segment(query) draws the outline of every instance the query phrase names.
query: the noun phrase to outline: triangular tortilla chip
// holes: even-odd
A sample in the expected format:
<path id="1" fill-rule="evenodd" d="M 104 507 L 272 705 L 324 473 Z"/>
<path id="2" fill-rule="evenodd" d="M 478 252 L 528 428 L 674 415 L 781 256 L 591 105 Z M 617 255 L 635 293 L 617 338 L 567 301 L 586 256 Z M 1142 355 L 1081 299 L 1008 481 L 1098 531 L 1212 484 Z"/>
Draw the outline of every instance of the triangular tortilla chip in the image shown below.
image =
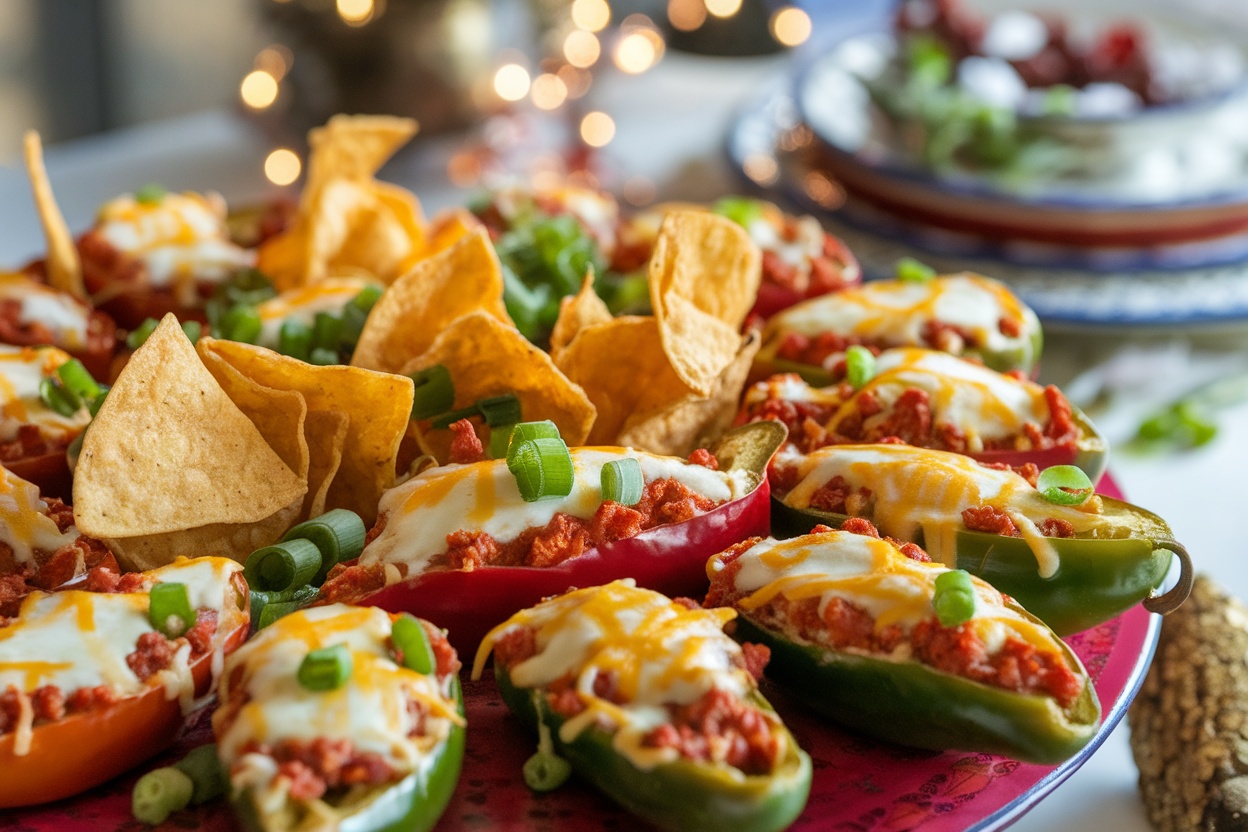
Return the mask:
<path id="1" fill-rule="evenodd" d="M 310 411 L 324 410 L 345 414 L 349 419 L 341 465 L 329 488 L 326 506 L 347 508 L 359 514 L 370 524 L 375 520 L 380 496 L 394 482 L 397 452 L 410 417 L 414 386 L 411 379 L 402 376 L 337 365 L 325 366 L 311 365 L 257 346 L 202 337 L 197 346 L 201 355 L 215 354 L 245 375 L 263 386 L 281 390 L 293 390 L 302 394 Z"/>
<path id="2" fill-rule="evenodd" d="M 341 465 L 350 420 L 347 414 L 328 411 L 313 411 L 308 413 L 305 434 L 312 453 L 308 477 L 309 490 L 305 500 L 303 517 L 312 518 L 324 513 L 330 487 Z"/>
<path id="3" fill-rule="evenodd" d="M 455 321 L 472 312 L 482 310 L 511 327 L 511 322 L 503 302 L 503 281 L 500 263 L 486 231 L 479 227 L 450 248 L 417 263 L 413 270 L 390 286 L 373 307 L 357 342 L 352 358 L 352 365 L 387 372 L 396 372 L 429 349 L 438 335 Z"/>
<path id="4" fill-rule="evenodd" d="M 361 182 L 369 181 L 391 156 L 416 134 L 419 125 L 412 119 L 389 116 L 375 116 L 338 114 L 321 127 L 312 129 L 308 135 L 310 150 L 307 177 L 303 196 L 305 200 L 313 199 L 320 188 L 333 179 L 345 179 Z"/>
<path id="5" fill-rule="evenodd" d="M 304 432 L 306 419 L 309 415 L 303 397 L 296 392 L 271 389 L 258 384 L 214 355 L 202 356 L 205 366 L 234 403 L 253 423 L 269 445 L 289 468 L 306 481 L 308 475 L 310 454 Z"/>
<path id="6" fill-rule="evenodd" d="M 175 317 L 170 313 L 129 361 L 85 435 L 74 483 L 74 519 L 82 533 L 101 538 L 135 538 L 221 526 L 208 542 L 216 546 L 221 535 L 247 537 L 246 525 L 262 524 L 269 533 L 275 515 L 296 512 L 307 486 L 302 477 L 286 466 L 243 412 L 230 399 L 199 360 Z M 169 550 L 166 562 L 182 552 Z"/>
<path id="7" fill-rule="evenodd" d="M 549 419 L 556 424 L 564 441 L 570 446 L 583 445 L 594 422 L 596 411 L 583 390 L 560 372 L 546 353 L 534 346 L 511 325 L 503 323 L 485 312 L 477 311 L 460 318 L 441 333 L 428 350 L 402 369 L 405 375 L 440 363 L 448 369 L 455 389 L 454 409 L 466 407 L 483 398 L 511 393 L 520 400 L 522 420 L 529 421 Z M 422 447 L 434 447 L 439 459 L 445 461 L 445 449 L 434 443 L 422 443 Z M 441 431 L 445 436 L 449 445 L 449 431 Z"/>
<path id="8" fill-rule="evenodd" d="M 54 288 L 81 300 L 87 300 L 87 295 L 83 281 L 81 259 L 69 228 L 55 199 L 43 160 L 42 146 L 38 132 L 28 131 L 24 137 L 24 158 L 37 210 L 46 240 L 47 248 L 46 268 L 48 284 Z"/>
<path id="9" fill-rule="evenodd" d="M 550 336 L 550 352 L 558 364 L 559 353 L 572 342 L 578 332 L 590 326 L 610 321 L 613 316 L 604 301 L 598 296 L 593 287 L 594 277 L 592 271 L 585 276 L 581 290 L 575 296 L 565 296 L 561 301 L 559 314 Z"/>

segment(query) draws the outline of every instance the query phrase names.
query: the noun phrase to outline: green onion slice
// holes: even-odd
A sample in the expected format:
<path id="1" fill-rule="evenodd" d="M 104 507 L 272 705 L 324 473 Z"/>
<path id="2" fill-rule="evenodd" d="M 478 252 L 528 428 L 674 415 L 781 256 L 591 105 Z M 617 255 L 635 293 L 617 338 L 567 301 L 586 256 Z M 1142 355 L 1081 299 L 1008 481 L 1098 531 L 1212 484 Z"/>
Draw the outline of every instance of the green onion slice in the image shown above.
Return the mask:
<path id="1" fill-rule="evenodd" d="M 174 764 L 174 768 L 191 778 L 194 789 L 190 801 L 190 805 L 199 805 L 225 794 L 229 784 L 227 775 L 219 760 L 215 742 L 193 748 L 183 759 Z"/>
<path id="2" fill-rule="evenodd" d="M 416 420 L 425 420 L 446 412 L 454 405 L 454 387 L 449 371 L 444 365 L 436 364 L 411 374 L 415 387 L 411 419 Z"/>
<path id="3" fill-rule="evenodd" d="M 341 318 L 342 324 L 340 338 L 340 347 L 354 350 L 364 326 L 368 313 L 349 303 L 343 307 Z"/>
<path id="4" fill-rule="evenodd" d="M 937 274 L 936 270 L 916 259 L 909 257 L 904 257 L 898 260 L 896 267 L 896 273 L 897 279 L 906 282 L 925 283 L 935 278 Z"/>
<path id="5" fill-rule="evenodd" d="M 60 383 L 55 378 L 48 376 L 41 380 L 39 389 L 41 398 L 45 405 L 58 414 L 67 418 L 75 415 L 81 408 L 83 404 L 81 399 L 72 390 Z"/>
<path id="6" fill-rule="evenodd" d="M 256 626 L 257 630 L 263 629 L 278 620 L 307 606 L 307 601 L 275 601 L 267 603 L 263 606 L 256 620 Z"/>
<path id="7" fill-rule="evenodd" d="M 279 330 L 278 351 L 283 354 L 306 362 L 310 355 L 312 339 L 312 328 L 302 321 L 295 318 L 289 318 L 284 320 Z"/>
<path id="8" fill-rule="evenodd" d="M 382 294 L 382 288 L 375 286 L 366 286 L 350 301 L 350 305 L 366 313 L 370 312 L 372 308 L 380 298 Z"/>
<path id="9" fill-rule="evenodd" d="M 322 554 L 316 545 L 305 539 L 300 538 L 286 540 L 253 551 L 244 565 L 244 575 L 250 587 L 268 592 L 285 592 L 311 582 L 322 566 Z"/>
<path id="10" fill-rule="evenodd" d="M 512 445 L 534 439 L 559 439 L 560 435 L 557 426 L 550 420 L 529 422 L 520 422 L 514 426 L 510 435 Z"/>
<path id="11" fill-rule="evenodd" d="M 522 417 L 520 401 L 513 393 L 485 398 L 478 401 L 476 406 L 487 424 L 491 427 L 519 423 Z"/>
<path id="12" fill-rule="evenodd" d="M 202 325 L 199 321 L 192 320 L 181 323 L 181 328 L 188 339 L 193 344 L 197 342 L 202 335 Z"/>
<path id="13" fill-rule="evenodd" d="M 314 350 L 318 348 L 332 350 L 336 353 L 341 342 L 343 324 L 341 318 L 331 313 L 322 311 L 315 314 L 313 326 L 313 336 L 312 345 Z"/>
<path id="14" fill-rule="evenodd" d="M 489 454 L 492 459 L 502 459 L 506 457 L 511 438 L 515 425 L 511 423 L 490 428 Z"/>
<path id="15" fill-rule="evenodd" d="M 262 327 L 260 315 L 254 307 L 240 304 L 229 309 L 225 314 L 222 320 L 221 327 L 222 337 L 228 340 L 244 343 L 253 344 L 258 340 Z"/>
<path id="16" fill-rule="evenodd" d="M 513 440 L 508 450 L 507 465 L 515 478 L 522 498 L 528 503 L 549 497 L 567 496 L 571 492 L 574 481 L 574 471 L 570 454 L 563 440 L 546 438 L 525 440 L 517 443 L 513 434 Z"/>
<path id="17" fill-rule="evenodd" d="M 136 782 L 132 794 L 132 813 L 136 820 L 149 825 L 158 825 L 164 822 L 172 813 L 188 806 L 194 794 L 195 784 L 191 777 L 177 768 L 165 767 L 156 769 L 144 775 Z"/>
<path id="18" fill-rule="evenodd" d="M 88 408 L 91 415 L 94 419 L 107 397 L 109 390 L 107 386 L 101 385 L 101 394 L 88 402 Z"/>
<path id="19" fill-rule="evenodd" d="M 153 318 L 147 318 L 135 329 L 128 334 L 126 341 L 127 346 L 132 350 L 136 350 L 144 344 L 148 338 L 158 325 L 159 321 Z"/>
<path id="20" fill-rule="evenodd" d="M 622 505 L 629 506 L 635 505 L 641 500 L 644 486 L 644 480 L 639 461 L 631 456 L 606 463 L 601 470 L 601 486 L 603 501 L 610 500 Z"/>
<path id="21" fill-rule="evenodd" d="M 728 219 L 743 227 L 748 229 L 754 221 L 764 216 L 764 203 L 747 197 L 735 196 L 727 196 L 716 201 L 712 207 L 712 212 Z"/>
<path id="22" fill-rule="evenodd" d="M 1050 467 L 1041 472 L 1037 481 L 1037 489 L 1048 502 L 1059 505 L 1070 506 L 1082 504 L 1093 494 L 1095 488 L 1085 472 L 1073 465 L 1060 465 Z"/>
<path id="23" fill-rule="evenodd" d="M 319 588 L 308 584 L 283 592 L 270 592 L 254 589 L 250 593 L 250 621 L 260 629 L 280 617 L 308 605 L 319 595 Z"/>
<path id="24" fill-rule="evenodd" d="M 296 675 L 301 686 L 310 691 L 322 692 L 334 690 L 345 684 L 350 677 L 353 663 L 352 656 L 346 645 L 339 644 L 311 651 L 304 658 Z"/>
<path id="25" fill-rule="evenodd" d="M 367 530 L 361 517 L 350 510 L 338 508 L 294 526 L 281 538 L 284 542 L 302 539 L 312 543 L 320 553 L 320 567 L 310 582 L 317 585 L 323 582 L 328 572 L 335 564 L 351 560 L 359 556 L 363 549 Z"/>
<path id="26" fill-rule="evenodd" d="M 391 637 L 394 648 L 402 657 L 403 666 L 418 673 L 426 675 L 432 674 L 436 668 L 436 659 L 423 624 L 413 616 L 405 613 L 400 616 L 393 624 Z"/>
<path id="27" fill-rule="evenodd" d="M 935 591 L 933 597 L 933 606 L 942 627 L 955 627 L 972 618 L 975 611 L 975 596 L 974 587 L 969 573 L 964 570 L 949 570 L 938 575 L 935 581 Z"/>
<path id="28" fill-rule="evenodd" d="M 162 185 L 158 183 L 149 183 L 135 190 L 133 195 L 136 202 L 146 205 L 152 205 L 160 203 L 168 193 L 166 188 Z"/>
<path id="29" fill-rule="evenodd" d="M 151 589 L 149 596 L 149 621 L 156 630 L 171 639 L 180 637 L 195 624 L 196 614 L 191 605 L 187 588 L 184 583 L 156 583 Z"/>
<path id="30" fill-rule="evenodd" d="M 333 349 L 318 347 L 314 347 L 311 351 L 309 356 L 308 363 L 319 366 L 328 366 L 340 364 L 339 353 Z"/>
<path id="31" fill-rule="evenodd" d="M 64 387 L 85 401 L 91 401 L 102 394 L 102 389 L 80 361 L 74 357 L 57 368 L 57 374 Z"/>
<path id="32" fill-rule="evenodd" d="M 848 348 L 845 356 L 846 360 L 847 380 L 855 390 L 861 389 L 876 375 L 876 364 L 875 357 L 868 348 L 860 345 L 853 345 Z"/>

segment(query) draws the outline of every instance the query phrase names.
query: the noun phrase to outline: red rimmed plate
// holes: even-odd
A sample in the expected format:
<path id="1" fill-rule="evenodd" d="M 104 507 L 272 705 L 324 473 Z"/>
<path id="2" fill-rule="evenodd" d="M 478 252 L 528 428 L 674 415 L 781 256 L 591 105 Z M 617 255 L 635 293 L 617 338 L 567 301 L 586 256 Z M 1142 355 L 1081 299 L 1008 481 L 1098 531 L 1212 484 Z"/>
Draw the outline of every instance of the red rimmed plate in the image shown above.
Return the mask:
<path id="1" fill-rule="evenodd" d="M 1104 710 L 1103 724 L 1093 739 L 1078 755 L 1056 767 L 1030 765 L 991 755 L 960 752 L 934 753 L 881 744 L 829 725 L 769 685 L 764 690 L 815 764 L 810 802 L 793 830 L 852 832 L 995 830 L 1008 826 L 1078 769 L 1097 749 L 1121 719 L 1144 677 L 1156 644 L 1160 619 L 1137 606 L 1118 618 L 1067 639 L 1093 678 Z M 536 742 L 509 716 L 490 679 L 464 685 L 469 726 L 467 751 L 459 787 L 437 829 L 542 830 L 560 832 L 586 829 L 590 818 L 596 828 L 633 829 L 638 821 L 575 779 L 553 794 L 538 796 L 528 791 L 519 772 Z M 0 823 L 4 832 L 87 832 L 149 829 L 130 816 L 130 791 L 137 776 L 125 776 L 76 799 L 8 814 Z M 235 832 L 231 814 L 217 804 L 177 813 L 160 829 L 198 829 L 210 832 Z M 212 737 L 206 710 L 176 749 L 157 762 L 165 765 Z M 1121 497 L 1118 487 L 1106 476 L 1099 489 L 1108 496 Z"/>

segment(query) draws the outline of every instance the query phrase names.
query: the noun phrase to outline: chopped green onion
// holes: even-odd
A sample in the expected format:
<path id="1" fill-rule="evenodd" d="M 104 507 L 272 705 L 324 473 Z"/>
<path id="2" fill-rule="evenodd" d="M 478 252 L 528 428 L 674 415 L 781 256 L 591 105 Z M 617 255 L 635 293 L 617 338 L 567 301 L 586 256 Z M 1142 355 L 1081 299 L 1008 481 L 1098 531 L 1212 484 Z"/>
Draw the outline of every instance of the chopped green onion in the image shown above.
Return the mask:
<path id="1" fill-rule="evenodd" d="M 444 365 L 437 364 L 411 374 L 415 387 L 411 419 L 416 420 L 430 419 L 439 414 L 448 411 L 454 404 L 454 387 L 449 371 Z"/>
<path id="2" fill-rule="evenodd" d="M 518 442 L 513 438 L 507 457 L 507 464 L 516 481 L 523 500 L 531 502 L 550 497 L 567 496 L 571 492 L 574 481 L 574 473 L 572 461 L 566 445 L 562 439 L 534 439 Z"/>
<path id="3" fill-rule="evenodd" d="M 466 407 L 451 411 L 445 412 L 433 419 L 430 426 L 437 429 L 443 429 L 447 428 L 452 424 L 462 419 L 480 416 L 480 411 L 475 403 Z"/>
<path id="4" fill-rule="evenodd" d="M 401 656 L 401 663 L 407 668 L 424 675 L 432 674 L 436 668 L 436 659 L 423 624 L 413 616 L 405 613 L 400 616 L 393 624 L 391 638 L 394 648 Z"/>
<path id="5" fill-rule="evenodd" d="M 1094 486 L 1085 472 L 1073 465 L 1059 465 L 1047 468 L 1040 473 L 1036 488 L 1047 501 L 1054 504 L 1069 506 L 1082 504 L 1094 493 Z"/>
<path id="6" fill-rule="evenodd" d="M 169 818 L 172 813 L 188 806 L 195 791 L 195 784 L 191 777 L 173 766 L 156 769 L 144 775 L 136 782 L 132 794 L 132 813 L 136 820 L 149 825 L 159 825 Z"/>
<path id="7" fill-rule="evenodd" d="M 262 327 L 261 319 L 257 310 L 252 306 L 240 304 L 229 309 L 223 317 L 221 325 L 221 332 L 224 339 L 243 343 L 254 344 L 259 337 Z"/>
<path id="8" fill-rule="evenodd" d="M 306 584 L 283 592 L 269 592 L 253 588 L 250 593 L 250 619 L 258 630 L 280 617 L 308 605 L 319 593 L 319 588 L 310 584 Z"/>
<path id="9" fill-rule="evenodd" d="M 382 293 L 382 289 L 376 286 L 366 286 L 350 301 L 350 305 L 362 311 L 367 314 L 381 297 Z"/>
<path id="10" fill-rule="evenodd" d="M 343 325 L 341 318 L 329 312 L 317 312 L 314 317 L 312 343 L 313 350 L 318 348 L 337 352 L 341 341 Z"/>
<path id="11" fill-rule="evenodd" d="M 74 392 L 58 382 L 55 378 L 48 376 L 41 380 L 39 390 L 42 401 L 52 410 L 60 415 L 68 418 L 74 416 L 82 407 L 82 401 Z"/>
<path id="12" fill-rule="evenodd" d="M 519 423 L 522 417 L 520 401 L 513 393 L 481 399 L 475 405 L 483 417 L 487 425 L 491 427 Z"/>
<path id="13" fill-rule="evenodd" d="M 273 601 L 265 604 L 262 608 L 259 615 L 256 619 L 256 630 L 264 629 L 279 619 L 297 611 L 307 606 L 307 601 L 290 600 L 292 601 Z"/>
<path id="14" fill-rule="evenodd" d="M 635 505 L 641 500 L 644 487 L 644 481 L 640 464 L 637 459 L 630 457 L 609 461 L 601 468 L 601 487 L 603 501 L 610 500 L 622 505 L 629 506 Z"/>
<path id="15" fill-rule="evenodd" d="M 337 350 L 319 347 L 314 347 L 309 356 L 308 363 L 319 366 L 328 366 L 335 365 L 340 363 L 340 357 Z"/>
<path id="16" fill-rule="evenodd" d="M 102 394 L 101 388 L 79 360 L 74 357 L 57 368 L 57 374 L 65 388 L 84 400 L 89 401 L 94 399 Z"/>
<path id="17" fill-rule="evenodd" d="M 933 280 L 937 274 L 936 270 L 916 259 L 909 257 L 903 257 L 897 261 L 896 270 L 896 278 L 904 282 L 923 283 Z"/>
<path id="18" fill-rule="evenodd" d="M 853 345 L 848 348 L 845 355 L 846 361 L 847 379 L 850 385 L 856 390 L 861 389 L 876 375 L 876 366 L 875 357 L 868 348 L 860 345 Z"/>
<path id="19" fill-rule="evenodd" d="M 136 202 L 146 205 L 151 205 L 160 203 L 167 195 L 167 189 L 159 183 L 149 183 L 137 189 L 133 195 Z"/>
<path id="20" fill-rule="evenodd" d="M 1175 412 L 1179 419 L 1181 424 L 1186 430 L 1190 444 L 1195 447 L 1202 446 L 1212 440 L 1217 435 L 1217 426 L 1202 413 L 1197 405 L 1192 402 L 1184 400 L 1179 402 L 1175 407 Z"/>
<path id="21" fill-rule="evenodd" d="M 535 439 L 560 439 L 558 427 L 550 420 L 520 422 L 513 427 L 510 437 L 513 444 Z"/>
<path id="22" fill-rule="evenodd" d="M 923 87 L 940 87 L 948 83 L 952 77 L 954 62 L 948 48 L 939 38 L 929 34 L 922 33 L 910 37 L 905 44 L 911 77 Z"/>
<path id="23" fill-rule="evenodd" d="M 938 575 L 935 581 L 935 589 L 932 603 L 941 625 L 945 627 L 955 627 L 972 618 L 975 611 L 975 596 L 974 587 L 969 573 L 964 570 L 949 570 Z"/>
<path id="24" fill-rule="evenodd" d="M 1047 115 L 1069 116 L 1074 114 L 1076 109 L 1076 90 L 1068 84 L 1057 84 L 1048 88 L 1043 95 L 1042 110 Z"/>
<path id="25" fill-rule="evenodd" d="M 353 351 L 359 339 L 367 318 L 367 312 L 349 303 L 343 307 L 341 318 L 342 323 L 340 339 L 340 347 Z"/>
<path id="26" fill-rule="evenodd" d="M 256 306 L 276 296 L 278 292 L 268 277 L 257 269 L 249 268 L 239 272 L 227 282 L 218 286 L 213 299 L 222 301 L 227 309 L 236 305 Z"/>
<path id="27" fill-rule="evenodd" d="M 300 538 L 285 540 L 253 551 L 244 565 L 244 575 L 250 587 L 268 592 L 284 592 L 311 582 L 322 566 L 322 554 L 315 544 L 305 539 Z"/>
<path id="28" fill-rule="evenodd" d="M 367 529 L 359 515 L 347 509 L 337 508 L 293 527 L 283 536 L 282 541 L 303 539 L 313 544 L 319 551 L 322 564 L 310 582 L 318 585 L 323 582 L 328 572 L 335 564 L 351 560 L 359 556 L 363 550 Z"/>
<path id="29" fill-rule="evenodd" d="M 191 605 L 186 584 L 172 582 L 155 584 L 149 592 L 149 620 L 154 628 L 170 639 L 180 637 L 195 624 L 196 614 Z"/>
<path id="30" fill-rule="evenodd" d="M 188 340 L 193 344 L 199 340 L 202 334 L 202 324 L 198 321 L 191 320 L 182 322 L 181 327 Z"/>
<path id="31" fill-rule="evenodd" d="M 148 338 L 158 325 L 159 321 L 153 318 L 147 318 L 135 329 L 128 334 L 126 341 L 127 346 L 132 350 L 136 350 L 144 344 Z"/>
<path id="32" fill-rule="evenodd" d="M 94 418 L 106 399 L 109 391 L 108 387 L 101 385 L 101 394 L 88 402 L 88 408 L 91 415 Z"/>
<path id="33" fill-rule="evenodd" d="M 279 330 L 278 351 L 283 354 L 306 362 L 310 354 L 312 338 L 312 329 L 304 322 L 295 318 L 289 318 L 284 320 Z"/>
<path id="34" fill-rule="evenodd" d="M 229 786 L 228 777 L 218 757 L 217 747 L 213 742 L 195 748 L 173 766 L 190 778 L 193 783 L 194 789 L 190 801 L 190 805 L 199 805 L 225 794 Z"/>
<path id="35" fill-rule="evenodd" d="M 490 428 L 489 451 L 491 459 L 505 459 L 511 439 L 515 424 L 506 424 Z"/>
<path id="36" fill-rule="evenodd" d="M 648 273 L 643 268 L 640 272 L 631 274 L 608 284 L 609 290 L 609 296 L 606 300 L 610 311 L 615 315 L 648 311 L 651 304 Z"/>
<path id="37" fill-rule="evenodd" d="M 727 196 L 716 201 L 712 207 L 712 212 L 730 220 L 744 228 L 748 229 L 753 222 L 763 217 L 764 213 L 764 203 L 758 200 L 739 196 Z"/>
<path id="38" fill-rule="evenodd" d="M 337 689 L 347 682 L 351 675 L 353 663 L 352 656 L 346 645 L 339 644 L 311 651 L 304 657 L 297 674 L 298 682 L 307 690 L 321 692 Z"/>

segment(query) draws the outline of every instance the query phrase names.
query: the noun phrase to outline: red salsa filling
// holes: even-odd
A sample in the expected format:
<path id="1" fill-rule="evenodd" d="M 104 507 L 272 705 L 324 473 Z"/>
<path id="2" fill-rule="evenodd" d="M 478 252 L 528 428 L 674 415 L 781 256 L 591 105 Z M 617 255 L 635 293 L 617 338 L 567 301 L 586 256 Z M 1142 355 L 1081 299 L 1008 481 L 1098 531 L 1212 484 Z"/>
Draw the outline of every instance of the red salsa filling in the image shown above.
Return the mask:
<path id="1" fill-rule="evenodd" d="M 17 615 L 22 601 L 31 591 L 56 589 L 81 576 L 100 568 L 116 570 L 117 566 L 111 552 L 103 542 L 86 536 L 81 536 L 54 551 L 35 550 L 33 563 L 17 563 L 12 547 L 0 540 L 0 626 L 6 625 L 8 619 Z M 73 509 L 56 498 L 46 496 L 43 500 L 47 506 L 46 515 L 55 522 L 59 531 L 64 532 L 73 525 Z"/>
<path id="2" fill-rule="evenodd" d="M 959 356 L 968 351 L 981 351 L 987 346 L 979 335 L 962 326 L 938 320 L 929 320 L 922 327 L 918 344 L 898 341 L 870 341 L 860 336 L 833 332 L 825 332 L 812 336 L 796 332 L 788 332 L 783 335 L 777 348 L 776 358 L 798 363 L 822 367 L 833 373 L 834 377 L 844 377 L 844 354 L 850 346 L 864 346 L 877 355 L 882 349 L 905 346 L 922 346 Z M 1022 334 L 1022 323 L 1016 319 L 1002 316 L 997 323 L 998 330 L 1007 337 L 1016 338 Z"/>

